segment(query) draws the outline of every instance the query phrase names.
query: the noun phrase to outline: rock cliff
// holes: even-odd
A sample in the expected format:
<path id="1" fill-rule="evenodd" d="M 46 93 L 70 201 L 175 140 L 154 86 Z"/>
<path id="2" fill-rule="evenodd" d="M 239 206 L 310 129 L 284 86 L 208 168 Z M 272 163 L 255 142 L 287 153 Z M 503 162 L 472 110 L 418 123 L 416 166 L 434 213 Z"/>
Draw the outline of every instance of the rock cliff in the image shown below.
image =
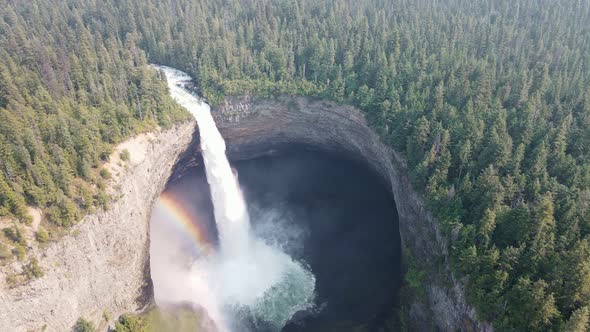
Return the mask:
<path id="1" fill-rule="evenodd" d="M 45 275 L 25 286 L 9 289 L 5 283 L 6 271 L 0 270 L 0 322 L 12 331 L 41 330 L 45 325 L 48 331 L 64 331 L 72 327 L 78 317 L 83 316 L 106 328 L 103 312 L 107 311 L 112 319 L 125 312 L 137 311 L 151 304 L 153 297 L 149 274 L 149 217 L 153 204 L 171 176 L 178 176 L 197 160 L 198 141 L 195 137 L 195 126 L 192 121 L 169 130 L 152 134 L 147 143 L 130 145 L 131 157 L 128 167 L 110 165 L 112 173 L 117 174 L 112 187 L 119 188 L 116 193 L 117 198 L 109 210 L 87 216 L 69 235 L 43 251 L 35 250 Z M 410 330 L 430 330 L 434 326 L 443 331 L 492 331 L 489 325 L 477 322 L 473 308 L 466 304 L 462 282 L 454 278 L 449 268 L 447 243 L 436 222 L 411 186 L 404 159 L 382 143 L 375 133 L 368 127 L 361 112 L 353 107 L 326 101 L 297 97 L 281 97 L 273 99 L 261 99 L 244 97 L 230 99 L 212 111 L 227 144 L 228 154 L 232 160 L 247 159 L 266 154 L 271 154 L 285 145 L 302 144 L 315 149 L 340 152 L 364 162 L 378 173 L 391 189 L 397 206 L 402 247 L 410 251 L 426 275 L 425 287 L 426 299 L 416 299 L 410 306 Z M 171 175 L 172 167 L 176 164 L 175 174 Z"/>
<path id="2" fill-rule="evenodd" d="M 72 229 L 70 234 L 43 250 L 35 249 L 32 254 L 38 257 L 44 276 L 25 285 L 10 289 L 5 283 L 7 272 L 18 268 L 16 263 L 0 270 L 0 331 L 69 331 L 81 315 L 92 321 L 103 331 L 108 327 L 103 313 L 107 312 L 111 320 L 126 312 L 135 312 L 151 304 L 153 293 L 149 275 L 149 220 L 152 207 L 167 182 L 172 168 L 181 152 L 186 150 L 192 139 L 195 128 L 194 122 L 177 125 L 172 129 L 141 135 L 120 145 L 107 166 L 115 176 L 110 185 L 114 199 L 109 209 L 87 216 Z M 116 161 L 121 148 L 130 150 L 130 159 L 126 164 Z"/>
<path id="3" fill-rule="evenodd" d="M 243 159 L 270 153 L 283 145 L 294 144 L 304 144 L 316 149 L 342 152 L 362 161 L 382 176 L 394 195 L 399 216 L 399 229 L 403 248 L 409 250 L 427 276 L 425 284 L 427 301 L 416 301 L 410 305 L 411 330 L 427 330 L 433 325 L 444 331 L 469 330 L 492 330 L 489 325 L 476 322 L 474 309 L 466 304 L 462 283 L 454 278 L 449 267 L 447 244 L 436 221 L 426 209 L 423 202 L 411 186 L 404 159 L 394 151 L 384 145 L 377 136 L 367 125 L 361 112 L 353 107 L 322 100 L 314 100 L 298 97 L 283 97 L 272 99 L 259 99 L 245 97 L 230 99 L 213 111 L 220 130 L 226 140 L 229 156 L 233 159 Z"/>

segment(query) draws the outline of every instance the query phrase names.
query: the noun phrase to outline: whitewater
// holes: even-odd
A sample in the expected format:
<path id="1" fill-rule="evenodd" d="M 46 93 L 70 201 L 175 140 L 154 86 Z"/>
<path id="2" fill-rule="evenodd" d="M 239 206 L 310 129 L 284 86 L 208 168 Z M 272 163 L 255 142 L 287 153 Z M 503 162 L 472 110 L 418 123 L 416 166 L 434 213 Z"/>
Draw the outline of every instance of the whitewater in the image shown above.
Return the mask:
<path id="1" fill-rule="evenodd" d="M 201 150 L 204 162 L 207 180 L 209 184 L 219 238 L 219 246 L 212 253 L 199 256 L 191 267 L 187 292 L 196 298 L 192 300 L 205 309 L 220 331 L 241 331 L 248 327 L 268 329 L 278 331 L 299 311 L 310 310 L 313 306 L 315 283 L 315 278 L 307 266 L 294 260 L 279 248 L 269 245 L 262 239 L 256 237 L 252 232 L 246 203 L 237 179 L 227 158 L 225 142 L 216 125 L 209 106 L 186 88 L 186 83 L 191 81 L 191 77 L 185 73 L 169 67 L 157 66 L 166 76 L 171 96 L 194 116 L 199 127 Z"/>

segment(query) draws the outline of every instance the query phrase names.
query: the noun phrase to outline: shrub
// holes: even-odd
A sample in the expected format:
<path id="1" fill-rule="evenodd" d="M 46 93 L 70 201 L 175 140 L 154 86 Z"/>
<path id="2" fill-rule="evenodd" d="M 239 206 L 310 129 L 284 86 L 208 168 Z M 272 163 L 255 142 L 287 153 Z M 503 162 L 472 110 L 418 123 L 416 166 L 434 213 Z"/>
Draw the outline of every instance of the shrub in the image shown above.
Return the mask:
<path id="1" fill-rule="evenodd" d="M 9 287 L 11 288 L 15 287 L 18 283 L 18 274 L 11 274 L 6 277 L 6 281 Z"/>
<path id="2" fill-rule="evenodd" d="M 81 317 L 77 320 L 74 329 L 75 332 L 96 332 L 96 328 L 95 328 L 93 323 Z"/>
<path id="3" fill-rule="evenodd" d="M 141 317 L 133 315 L 125 314 L 120 317 L 118 322 L 116 322 L 114 332 L 140 332 L 144 330 L 144 323 Z"/>
<path id="4" fill-rule="evenodd" d="M 100 171 L 100 175 L 103 179 L 107 179 L 107 180 L 111 178 L 112 176 L 110 172 L 105 168 L 102 168 Z"/>
<path id="5" fill-rule="evenodd" d="M 13 255 L 20 261 L 24 260 L 24 259 L 26 255 L 26 249 L 23 245 L 17 244 L 13 250 L 12 251 Z"/>
<path id="6" fill-rule="evenodd" d="M 183 307 L 168 311 L 164 311 L 158 308 L 149 311 L 149 312 L 138 315 L 130 314 L 125 314 L 121 315 L 116 323 L 113 332 L 149 332 L 172 331 L 198 331 L 202 330 L 202 319 L 200 314 L 191 308 Z"/>
<path id="7" fill-rule="evenodd" d="M 80 183 L 79 187 L 78 188 L 78 194 L 79 196 L 77 200 L 78 204 L 84 209 L 87 210 L 91 209 L 94 205 L 93 191 L 92 190 L 86 183 Z"/>
<path id="8" fill-rule="evenodd" d="M 99 190 L 104 190 L 106 187 L 105 181 L 103 179 L 99 178 L 97 178 L 96 185 Z"/>
<path id="9" fill-rule="evenodd" d="M 416 267 L 410 267 L 407 271 L 404 276 L 404 280 L 406 284 L 410 287 L 415 290 L 421 290 L 423 286 L 423 281 L 425 276 L 425 272 L 417 269 Z"/>
<path id="10" fill-rule="evenodd" d="M 130 154 L 128 150 L 126 149 L 124 149 L 120 154 L 120 159 L 124 161 L 128 161 L 130 158 Z"/>
<path id="11" fill-rule="evenodd" d="M 103 318 L 107 323 L 110 319 L 110 315 L 108 311 L 109 310 L 104 309 L 106 310 L 103 310 Z"/>
<path id="12" fill-rule="evenodd" d="M 41 243 L 45 243 L 49 241 L 49 233 L 42 227 L 40 225 L 36 233 L 36 237 L 37 241 Z"/>
<path id="13" fill-rule="evenodd" d="M 23 232 L 21 228 L 15 225 L 14 226 L 2 229 L 6 237 L 14 242 L 18 244 L 25 245 L 26 241 L 23 235 Z"/>
<path id="14" fill-rule="evenodd" d="M 405 286 L 415 294 L 420 297 L 424 298 L 425 295 L 424 282 L 426 275 L 425 271 L 420 268 L 415 258 L 407 248 L 403 253 L 404 259 L 406 262 L 407 270 L 404 274 L 404 282 Z"/>
<path id="15" fill-rule="evenodd" d="M 23 274 L 27 280 L 30 280 L 36 278 L 42 277 L 44 274 L 41 268 L 38 264 L 38 260 L 36 258 L 32 258 L 29 264 L 25 265 L 23 268 Z"/>
<path id="16" fill-rule="evenodd" d="M 81 216 L 78 205 L 76 204 L 70 199 L 64 196 L 62 196 L 51 206 L 47 210 L 47 216 L 50 221 L 56 225 L 64 227 L 69 227 L 75 224 Z"/>
<path id="17" fill-rule="evenodd" d="M 95 198 L 96 201 L 98 206 L 101 207 L 106 210 L 106 208 L 107 210 L 109 205 L 110 199 L 109 195 L 103 190 L 99 190 Z"/>

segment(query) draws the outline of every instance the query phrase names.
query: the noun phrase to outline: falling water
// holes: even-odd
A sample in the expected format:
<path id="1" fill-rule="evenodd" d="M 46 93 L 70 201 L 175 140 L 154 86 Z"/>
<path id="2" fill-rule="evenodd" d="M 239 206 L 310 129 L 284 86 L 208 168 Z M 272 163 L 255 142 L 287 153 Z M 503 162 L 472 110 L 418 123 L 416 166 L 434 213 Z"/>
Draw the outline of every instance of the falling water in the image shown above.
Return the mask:
<path id="1" fill-rule="evenodd" d="M 201 142 L 201 149 L 211 193 L 216 223 L 219 229 L 221 248 L 225 254 L 232 255 L 239 254 L 239 251 L 248 248 L 249 232 L 249 218 L 243 196 L 236 179 L 233 174 L 225 153 L 226 145 L 216 126 L 211 114 L 209 105 L 199 100 L 181 86 L 182 82 L 191 79 L 182 72 L 165 69 L 172 95 L 179 104 L 191 112 L 197 121 L 199 127 Z"/>
<path id="2" fill-rule="evenodd" d="M 194 262 L 191 272 L 192 287 L 197 290 L 193 294 L 200 294 L 193 300 L 205 308 L 220 330 L 243 329 L 245 326 L 235 327 L 245 321 L 255 325 L 259 323 L 270 329 L 280 330 L 297 311 L 312 309 L 315 284 L 315 278 L 306 266 L 294 260 L 278 248 L 272 247 L 253 235 L 250 229 L 250 222 L 245 201 L 238 182 L 233 173 L 225 153 L 225 143 L 215 124 L 208 105 L 200 100 L 185 88 L 185 83 L 192 79 L 186 74 L 173 68 L 158 66 L 166 75 L 172 97 L 195 117 L 199 127 L 201 147 L 213 204 L 215 218 L 219 236 L 219 250 L 207 256 L 200 257 Z"/>

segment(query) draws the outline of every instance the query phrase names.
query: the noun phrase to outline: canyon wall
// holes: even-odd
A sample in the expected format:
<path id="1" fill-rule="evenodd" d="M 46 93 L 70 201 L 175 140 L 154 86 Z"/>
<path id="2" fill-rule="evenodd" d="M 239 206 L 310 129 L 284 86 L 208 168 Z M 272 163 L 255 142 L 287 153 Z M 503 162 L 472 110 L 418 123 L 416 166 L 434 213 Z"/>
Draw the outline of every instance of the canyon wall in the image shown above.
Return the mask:
<path id="1" fill-rule="evenodd" d="M 106 311 L 111 321 L 126 312 L 137 312 L 153 302 L 153 291 L 149 276 L 149 224 L 151 209 L 163 189 L 180 154 L 188 148 L 195 131 L 195 122 L 178 125 L 168 130 L 139 135 L 118 146 L 106 167 L 114 175 L 109 184 L 110 192 L 114 199 L 107 211 L 101 211 L 87 216 L 71 229 L 68 235 L 44 249 L 32 248 L 31 256 L 36 256 L 45 275 L 22 286 L 11 288 L 5 283 L 7 275 L 18 271 L 21 264 L 17 262 L 0 269 L 0 331 L 70 331 L 80 315 L 92 321 L 103 331 L 107 329 L 108 320 L 103 317 Z M 119 154 L 123 148 L 131 152 L 129 161 L 120 161 Z"/>
<path id="2" fill-rule="evenodd" d="M 194 121 L 165 131 L 141 135 L 119 146 L 107 168 L 115 175 L 109 186 L 115 199 L 108 210 L 89 215 L 72 229 L 69 235 L 43 249 L 33 248 L 33 253 L 39 260 L 44 276 L 22 286 L 10 288 L 5 281 L 8 274 L 20 268 L 19 261 L 0 269 L 0 330 L 21 331 L 41 330 L 68 331 L 80 315 L 96 323 L 103 331 L 108 325 L 102 314 L 107 311 L 111 320 L 126 312 L 136 312 L 152 304 L 153 296 L 149 275 L 149 220 L 152 207 L 170 177 L 174 165 L 179 164 L 173 176 L 178 176 L 194 161 L 198 147 Z M 436 327 L 443 331 L 492 331 L 489 325 L 477 322 L 474 309 L 465 303 L 463 283 L 454 278 L 449 268 L 447 242 L 436 222 L 411 186 L 403 158 L 383 144 L 367 125 L 361 112 L 353 107 L 326 101 L 297 97 L 284 97 L 269 99 L 241 98 L 230 99 L 212 112 L 225 139 L 230 158 L 236 160 L 271 154 L 285 145 L 304 144 L 313 148 L 344 153 L 365 163 L 377 172 L 390 187 L 397 206 L 402 247 L 410 252 L 427 277 L 424 282 L 425 298 L 416 297 L 410 305 L 410 330 L 430 330 Z M 122 148 L 130 150 L 131 160 L 126 164 L 117 158 Z"/>
<path id="3" fill-rule="evenodd" d="M 303 144 L 319 149 L 342 152 L 362 161 L 377 172 L 390 187 L 394 195 L 399 216 L 399 223 L 402 248 L 409 250 L 422 271 L 426 272 L 425 288 L 426 299 L 415 299 L 410 305 L 410 330 L 430 330 L 434 326 L 444 331 L 470 330 L 491 331 L 490 325 L 477 322 L 474 309 L 465 303 L 463 284 L 453 277 L 449 264 L 447 243 L 436 221 L 428 211 L 417 193 L 412 189 L 404 159 L 394 151 L 384 145 L 377 136 L 367 125 L 361 112 L 356 108 L 327 101 L 298 97 L 281 97 L 273 99 L 260 99 L 249 97 L 229 99 L 221 106 L 212 111 L 226 142 L 230 158 L 235 160 L 252 158 L 258 155 L 269 154 L 284 145 Z"/>

